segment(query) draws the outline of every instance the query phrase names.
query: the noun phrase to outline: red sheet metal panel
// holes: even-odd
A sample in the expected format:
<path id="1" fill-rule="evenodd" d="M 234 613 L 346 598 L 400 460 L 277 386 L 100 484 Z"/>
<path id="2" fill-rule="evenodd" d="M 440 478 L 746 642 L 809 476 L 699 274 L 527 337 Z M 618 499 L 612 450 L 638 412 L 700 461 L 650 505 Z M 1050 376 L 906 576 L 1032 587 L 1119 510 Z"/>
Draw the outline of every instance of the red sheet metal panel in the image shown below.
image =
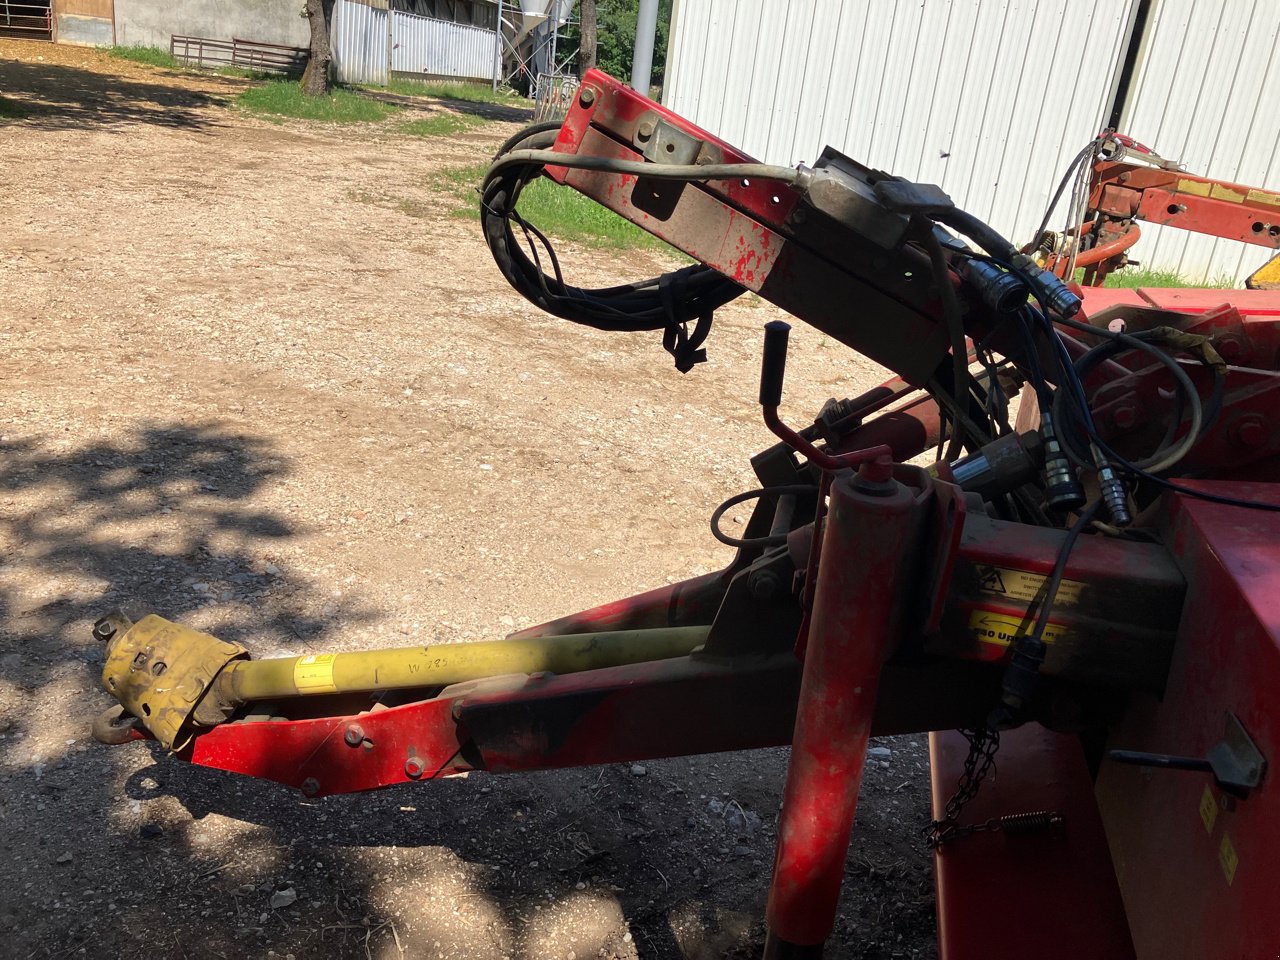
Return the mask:
<path id="1" fill-rule="evenodd" d="M 1065 818 L 1060 829 L 1033 833 L 984 832 L 956 838 L 935 852 L 940 960 L 1132 960 L 1135 956 L 1082 750 L 1077 739 L 1030 725 L 1003 734 L 996 771 L 962 813 L 961 823 L 978 823 L 990 818 L 1035 811 L 1056 811 Z M 934 817 L 940 817 L 962 771 L 968 743 L 956 732 L 930 734 Z"/>
<path id="2" fill-rule="evenodd" d="M 1083 291 L 1084 309 L 1087 314 L 1092 314 L 1112 305 L 1126 305 L 1161 308 L 1194 313 L 1199 313 L 1227 304 L 1234 306 L 1245 316 L 1280 316 L 1280 291 L 1197 288 L 1139 288 L 1133 289 L 1094 287 L 1084 287 Z"/>
<path id="3" fill-rule="evenodd" d="M 1280 911 L 1277 906 L 1277 866 L 1280 862 L 1280 789 L 1274 769 L 1280 746 L 1280 719 L 1275 692 L 1280 685 L 1280 514 L 1234 508 L 1177 496 L 1172 502 L 1174 550 L 1190 585 L 1179 638 L 1164 699 L 1138 704 L 1113 736 L 1112 747 L 1202 758 L 1223 735 L 1226 714 L 1234 714 L 1272 767 L 1261 787 L 1243 800 L 1228 799 L 1207 774 L 1104 764 L 1098 778 L 1098 796 L 1135 940 L 1141 956 L 1169 960 L 1249 960 L 1280 956 Z M 1273 484 L 1203 483 L 1194 484 L 1220 494 L 1280 503 L 1280 488 Z"/>

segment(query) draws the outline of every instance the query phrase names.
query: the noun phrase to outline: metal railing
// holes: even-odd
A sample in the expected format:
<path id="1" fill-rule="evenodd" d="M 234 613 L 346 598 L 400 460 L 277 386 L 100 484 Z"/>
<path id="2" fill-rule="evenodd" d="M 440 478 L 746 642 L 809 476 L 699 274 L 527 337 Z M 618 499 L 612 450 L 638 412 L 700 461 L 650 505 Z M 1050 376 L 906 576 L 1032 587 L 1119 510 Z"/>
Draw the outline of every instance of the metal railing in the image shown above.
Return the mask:
<path id="1" fill-rule="evenodd" d="M 52 6 L 50 0 L 41 3 L 0 1 L 0 36 L 30 39 L 52 39 Z"/>
<path id="2" fill-rule="evenodd" d="M 535 122 L 565 117 L 572 104 L 580 85 L 579 79 L 575 75 L 541 73 L 536 78 L 534 118 Z"/>
<path id="3" fill-rule="evenodd" d="M 189 65 L 201 67 L 220 67 L 231 66 L 256 71 L 295 74 L 303 72 L 309 57 L 309 49 L 233 38 L 229 41 L 187 36 L 171 36 L 170 54 Z"/>

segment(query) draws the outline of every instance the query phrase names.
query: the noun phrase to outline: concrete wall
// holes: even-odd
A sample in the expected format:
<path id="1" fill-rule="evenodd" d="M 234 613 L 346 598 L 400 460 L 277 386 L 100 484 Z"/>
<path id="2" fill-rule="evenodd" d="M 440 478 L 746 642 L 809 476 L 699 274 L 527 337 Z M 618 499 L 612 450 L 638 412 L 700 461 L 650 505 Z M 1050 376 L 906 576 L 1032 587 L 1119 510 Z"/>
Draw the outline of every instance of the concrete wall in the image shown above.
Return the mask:
<path id="1" fill-rule="evenodd" d="M 52 6 L 54 17 L 54 37 L 59 43 L 88 46 L 110 46 L 113 42 L 113 0 L 53 0 Z"/>
<path id="2" fill-rule="evenodd" d="M 305 47 L 309 45 L 308 21 L 302 16 L 303 0 L 115 0 L 116 43 L 127 46 L 153 46 L 168 50 L 172 35 L 196 36 L 226 40 L 235 38 Z"/>
<path id="3" fill-rule="evenodd" d="M 110 46 L 113 42 L 113 25 L 111 20 L 107 18 L 70 14 L 58 12 L 55 14 L 54 33 L 57 42 L 63 44 L 87 46 Z"/>

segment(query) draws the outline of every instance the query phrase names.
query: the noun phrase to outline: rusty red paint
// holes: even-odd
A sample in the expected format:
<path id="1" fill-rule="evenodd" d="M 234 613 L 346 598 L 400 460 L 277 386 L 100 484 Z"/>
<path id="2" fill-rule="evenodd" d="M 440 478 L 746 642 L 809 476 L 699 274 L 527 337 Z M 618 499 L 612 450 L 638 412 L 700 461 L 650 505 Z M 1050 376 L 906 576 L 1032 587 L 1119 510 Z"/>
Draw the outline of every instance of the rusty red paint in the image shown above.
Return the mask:
<path id="1" fill-rule="evenodd" d="M 274 781 L 302 789 L 313 796 L 368 790 L 412 780 L 404 767 L 411 756 L 419 758 L 427 779 L 469 769 L 459 754 L 461 743 L 450 700 L 430 700 L 357 715 L 286 721 L 226 723 L 196 737 L 189 755 L 193 763 Z M 357 719 L 364 732 L 365 745 L 353 749 L 344 742 L 344 730 Z"/>
<path id="2" fill-rule="evenodd" d="M 1091 180 L 1089 206 L 1111 221 L 1126 221 L 1132 218 L 1272 248 L 1280 248 L 1280 231 L 1268 229 L 1280 221 L 1274 195 L 1243 185 L 1191 175 L 1183 172 L 1121 161 L 1100 161 L 1094 165 Z"/>
<path id="3" fill-rule="evenodd" d="M 469 734 L 485 769 L 496 772 L 529 771 L 783 745 L 790 739 L 799 685 L 799 668 L 792 657 L 784 655 L 735 665 L 711 659 L 685 658 L 599 670 L 526 684 L 515 690 L 465 698 L 458 710 L 459 721 Z"/>
<path id="4" fill-rule="evenodd" d="M 894 253 L 911 267 L 886 271 L 833 256 L 828 244 L 805 245 L 790 217 L 803 198 L 786 183 L 749 178 L 691 183 L 664 198 L 643 198 L 635 179 L 548 166 L 547 173 L 790 312 L 918 384 L 925 383 L 946 352 L 948 339 L 928 284 L 907 280 L 927 275 L 927 257 L 910 247 Z M 592 74 L 590 83 L 601 91 L 589 109 L 574 106 L 556 149 L 592 156 L 639 160 L 643 154 L 635 148 L 639 116 L 663 118 L 685 133 L 705 141 L 701 150 L 730 162 L 750 162 L 748 156 L 602 74 Z M 980 310 L 971 317 L 977 335 L 986 321 Z"/>
<path id="5" fill-rule="evenodd" d="M 519 639 L 582 633 L 710 624 L 722 601 L 732 570 L 727 569 L 655 589 L 629 598 L 613 601 L 585 611 L 529 628 L 510 635 Z"/>
<path id="6" fill-rule="evenodd" d="M 1275 911 L 1275 865 L 1280 862 L 1280 780 L 1270 774 L 1248 798 L 1227 803 L 1208 775 L 1103 763 L 1096 791 L 1139 955 L 1177 960 L 1229 960 L 1266 955 L 1262 945 L 1280 944 L 1280 912 Z M 1280 514 L 1219 505 L 1180 496 L 1170 496 L 1171 548 L 1188 577 L 1189 591 L 1176 654 L 1164 696 L 1139 699 L 1110 737 L 1112 747 L 1197 757 L 1222 738 L 1226 713 L 1234 713 L 1271 765 L 1280 757 L 1280 713 L 1276 711 L 1274 691 L 1280 683 Z M 1182 481 L 1206 492 L 1280 504 L 1280 487 L 1263 483 Z M 1224 843 L 1236 859 L 1232 872 L 1224 870 Z"/>
<path id="7" fill-rule="evenodd" d="M 997 773 L 963 810 L 962 825 L 980 824 L 992 818 L 1042 811 L 1054 811 L 1064 818 L 1061 829 L 1026 834 L 978 833 L 958 839 L 935 850 L 939 960 L 991 960 L 995 958 L 1034 958 L 1041 960 L 1131 960 L 1135 957 L 1103 827 L 1093 798 L 1092 781 L 1078 737 L 1050 732 L 1035 724 L 1002 734 Z M 962 772 L 969 745 L 957 732 L 930 734 L 933 817 L 941 819 Z M 1035 909 L 991 909 L 994 886 L 1005 891 L 1033 891 L 1036 903 L 1052 904 L 1053 917 L 1080 918 L 1080 922 L 1047 922 L 1043 911 Z"/>
<path id="8" fill-rule="evenodd" d="M 313 796 L 355 792 L 480 769 L 498 772 L 545 769 L 783 745 L 790 739 L 799 684 L 798 664 L 786 654 L 741 665 L 685 657 L 563 676 L 544 675 L 494 679 L 454 696 L 354 714 L 311 719 L 227 723 L 199 735 L 185 757 L 193 763 L 274 781 L 301 789 Z M 344 741 L 344 731 L 357 721 L 363 733 L 363 745 L 353 748 Z"/>
<path id="9" fill-rule="evenodd" d="M 833 928 L 882 665 L 896 635 L 895 605 L 913 514 L 922 501 L 922 493 L 895 482 L 891 490 L 880 494 L 861 491 L 847 473 L 831 483 L 831 499 L 805 653 L 804 670 L 767 911 L 768 934 L 773 945 L 818 946 L 825 941 Z"/>

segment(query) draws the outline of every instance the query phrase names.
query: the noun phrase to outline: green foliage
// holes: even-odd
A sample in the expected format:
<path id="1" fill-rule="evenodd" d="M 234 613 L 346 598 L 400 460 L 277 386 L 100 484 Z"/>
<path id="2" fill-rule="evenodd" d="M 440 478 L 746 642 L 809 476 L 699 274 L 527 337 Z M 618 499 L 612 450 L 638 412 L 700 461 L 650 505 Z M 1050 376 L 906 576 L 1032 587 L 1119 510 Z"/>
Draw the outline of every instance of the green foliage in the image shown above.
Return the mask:
<path id="1" fill-rule="evenodd" d="M 485 118 L 472 114 L 444 112 L 423 119 L 408 121 L 399 128 L 401 132 L 413 136 L 424 137 L 451 136 L 484 125 Z"/>
<path id="2" fill-rule="evenodd" d="M 388 85 L 379 88 L 402 96 L 421 97 L 483 103 L 498 103 L 509 104 L 513 98 L 506 89 L 493 90 L 489 85 L 461 81 L 451 82 L 422 82 L 394 76 Z"/>
<path id="3" fill-rule="evenodd" d="M 242 92 L 238 102 L 249 111 L 270 117 L 295 118 L 333 123 L 377 122 L 400 110 L 399 106 L 370 99 L 348 89 L 335 87 L 325 96 L 313 97 L 303 94 L 299 83 L 294 81 L 273 80 Z"/>
<path id="4" fill-rule="evenodd" d="M 580 243 L 589 247 L 614 249 L 655 248 L 671 249 L 660 240 L 572 189 L 555 183 L 544 177 L 529 183 L 522 192 L 517 210 L 534 226 L 554 240 Z M 442 170 L 435 176 L 435 181 L 445 186 L 458 202 L 456 213 L 469 218 L 478 218 L 478 197 L 476 191 L 488 168 L 487 162 Z"/>
<path id="5" fill-rule="evenodd" d="M 625 82 L 630 80 L 640 0 L 597 0 L 597 67 L 610 75 Z M 651 79 L 651 86 L 660 86 L 663 80 L 669 36 L 672 6 L 672 0 L 660 0 L 658 14 Z M 579 43 L 576 24 L 568 33 L 570 43 Z"/>
<path id="6" fill-rule="evenodd" d="M 477 190 L 489 167 L 489 162 L 481 162 L 459 167 L 449 167 L 438 170 L 431 179 L 435 182 L 444 185 L 455 198 L 465 203 L 473 210 L 477 208 L 478 197 Z"/>
<path id="7" fill-rule="evenodd" d="M 186 65 L 166 51 L 156 47 L 140 46 L 114 46 L 109 49 L 110 55 L 116 58 L 163 68 L 178 69 L 184 69 Z"/>
<path id="8" fill-rule="evenodd" d="M 666 247 L 663 242 L 573 189 L 559 185 L 545 178 L 540 178 L 528 185 L 521 194 L 517 208 L 520 214 L 549 236 L 560 240 L 581 242 L 589 246 L 622 249 L 638 247 Z"/>
<path id="9" fill-rule="evenodd" d="M 241 79 L 257 81 L 278 80 L 281 75 L 277 73 L 232 66 L 219 67 L 213 71 L 217 75 Z"/>
<path id="10" fill-rule="evenodd" d="M 1232 277 L 1219 277 L 1207 282 L 1189 281 L 1173 271 L 1162 271 L 1143 268 L 1124 269 L 1108 274 L 1104 282 L 1104 286 L 1110 288 L 1132 289 L 1145 287 L 1156 288 L 1198 288 L 1227 289 L 1236 286 Z"/>
<path id="11" fill-rule="evenodd" d="M 174 57 L 169 52 L 157 47 L 137 46 L 112 46 L 107 52 L 115 58 L 162 68 L 186 71 L 195 71 L 201 69 Z M 223 66 L 206 71 L 220 75 L 251 80 L 263 80 L 278 79 L 280 74 L 234 66 Z"/>
<path id="12" fill-rule="evenodd" d="M 0 96 L 0 120 L 8 120 L 21 119 L 27 117 L 29 113 L 25 106 L 13 100 Z"/>

